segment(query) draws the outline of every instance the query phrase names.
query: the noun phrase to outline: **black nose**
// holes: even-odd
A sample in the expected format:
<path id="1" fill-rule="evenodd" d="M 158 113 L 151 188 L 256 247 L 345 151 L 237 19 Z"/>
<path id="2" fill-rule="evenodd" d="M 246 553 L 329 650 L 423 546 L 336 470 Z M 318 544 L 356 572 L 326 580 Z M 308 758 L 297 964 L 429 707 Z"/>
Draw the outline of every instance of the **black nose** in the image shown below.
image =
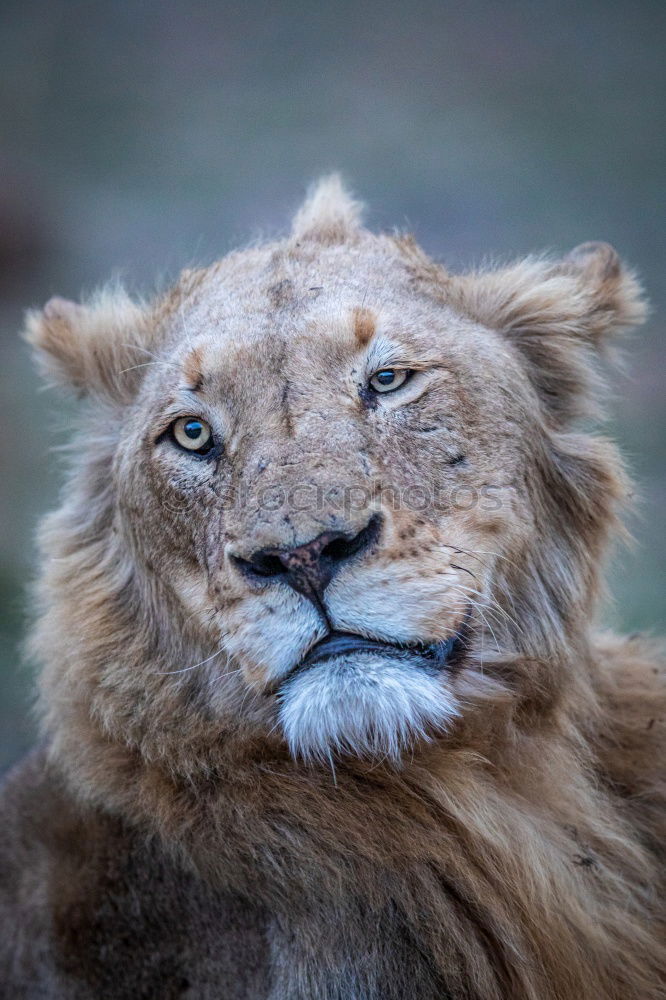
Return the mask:
<path id="1" fill-rule="evenodd" d="M 381 527 L 380 515 L 373 515 L 363 529 L 354 535 L 340 531 L 327 531 L 308 542 L 292 549 L 264 548 L 255 552 L 247 560 L 233 555 L 234 564 L 247 576 L 256 581 L 261 580 L 282 581 L 306 596 L 319 598 L 340 566 L 349 559 L 371 548 L 378 539 Z"/>

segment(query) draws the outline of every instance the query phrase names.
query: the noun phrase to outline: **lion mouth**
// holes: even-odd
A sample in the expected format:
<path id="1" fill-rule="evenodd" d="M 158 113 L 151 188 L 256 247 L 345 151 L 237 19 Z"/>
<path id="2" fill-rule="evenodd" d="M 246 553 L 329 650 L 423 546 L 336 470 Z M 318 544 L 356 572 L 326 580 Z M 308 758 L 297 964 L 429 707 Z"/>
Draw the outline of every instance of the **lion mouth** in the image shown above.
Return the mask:
<path id="1" fill-rule="evenodd" d="M 447 667 L 451 667 L 460 654 L 463 643 L 462 631 L 457 632 L 446 640 L 430 643 L 421 642 L 395 643 L 368 638 L 357 634 L 333 631 L 313 646 L 293 670 L 292 674 L 334 658 L 370 654 L 395 659 L 411 661 L 415 666 L 434 672 L 438 672 Z"/>
<path id="2" fill-rule="evenodd" d="M 365 657 L 376 662 L 378 658 L 408 668 L 413 668 L 433 678 L 445 671 L 453 673 L 458 669 L 464 657 L 470 635 L 471 609 L 468 608 L 457 629 L 447 639 L 433 642 L 415 641 L 406 642 L 381 640 L 357 634 L 333 630 L 311 647 L 302 658 L 281 678 L 267 689 L 266 694 L 281 696 L 292 680 L 329 661 L 362 663 Z"/>
<path id="3" fill-rule="evenodd" d="M 447 640 L 432 642 L 389 642 L 352 633 L 332 631 L 313 646 L 281 681 L 276 691 L 279 719 L 285 738 L 293 756 L 322 761 L 330 760 L 332 754 L 398 760 L 403 750 L 419 740 L 428 741 L 446 730 L 459 713 L 451 685 L 442 679 L 454 675 L 464 654 L 468 624 L 468 617 Z"/>

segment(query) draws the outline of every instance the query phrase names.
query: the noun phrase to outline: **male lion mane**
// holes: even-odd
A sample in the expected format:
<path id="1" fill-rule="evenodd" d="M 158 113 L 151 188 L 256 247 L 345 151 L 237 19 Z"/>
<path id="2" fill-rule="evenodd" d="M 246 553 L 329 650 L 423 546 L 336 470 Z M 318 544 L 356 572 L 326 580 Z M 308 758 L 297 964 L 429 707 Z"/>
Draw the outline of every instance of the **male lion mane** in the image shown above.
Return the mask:
<path id="1" fill-rule="evenodd" d="M 174 289 L 150 305 L 136 304 L 117 288 L 81 307 L 56 299 L 28 318 L 28 336 L 48 377 L 84 394 L 86 457 L 76 456 L 61 510 L 47 519 L 41 537 L 44 562 L 32 650 L 42 665 L 43 744 L 6 780 L 0 838 L 0 912 L 2 919 L 0 994 L 8 998 L 256 998 L 316 1000 L 443 1000 L 654 1000 L 663 995 L 663 816 L 664 687 L 657 650 L 649 640 L 590 634 L 604 548 L 628 489 L 615 448 L 575 425 L 588 417 L 597 381 L 592 356 L 614 331 L 642 322 L 645 307 L 635 278 L 604 245 L 587 245 L 562 261 L 536 257 L 480 274 L 450 275 L 431 262 L 408 237 L 371 237 L 401 257 L 415 291 L 501 333 L 526 369 L 538 396 L 547 454 L 536 455 L 531 497 L 544 540 L 519 569 L 507 561 L 501 582 L 521 623 L 525 644 L 510 656 L 488 657 L 486 683 L 466 692 L 465 710 L 447 735 L 414 748 L 401 763 L 338 759 L 333 769 L 292 758 L 279 734 L 263 735 L 239 716 L 217 729 L 193 688 L 187 697 L 153 673 L 139 696 L 130 669 L 146 663 L 182 663 L 189 647 L 186 631 L 165 656 L 155 636 L 168 632 L 173 608 L 147 593 L 142 610 L 127 605 L 136 570 L 113 543 L 113 422 L 159 354 L 161 324 L 187 300 L 203 294 L 212 270 L 185 273 Z M 364 253 L 357 206 L 333 177 L 321 183 L 298 213 L 286 253 Z M 242 273 L 253 248 L 222 265 Z M 275 301 L 290 295 L 288 286 L 273 281 Z M 360 337 L 370 337 L 368 316 L 359 316 Z M 126 673 L 107 669 L 122 655 Z"/>

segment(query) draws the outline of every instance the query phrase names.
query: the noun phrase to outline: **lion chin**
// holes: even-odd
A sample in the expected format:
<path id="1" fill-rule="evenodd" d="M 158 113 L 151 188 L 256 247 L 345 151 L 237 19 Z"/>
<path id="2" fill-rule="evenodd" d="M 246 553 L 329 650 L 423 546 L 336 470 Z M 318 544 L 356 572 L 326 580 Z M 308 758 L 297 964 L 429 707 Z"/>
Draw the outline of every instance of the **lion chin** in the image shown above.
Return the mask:
<path id="1" fill-rule="evenodd" d="M 457 635 L 445 642 L 404 646 L 364 639 L 358 636 L 333 633 L 314 647 L 281 684 L 277 694 L 280 705 L 279 720 L 292 755 L 307 760 L 331 761 L 337 755 L 384 759 L 399 764 L 404 752 L 420 740 L 428 741 L 436 734 L 445 731 L 458 712 L 454 699 L 444 686 L 442 674 L 451 667 L 460 650 L 461 640 Z"/>

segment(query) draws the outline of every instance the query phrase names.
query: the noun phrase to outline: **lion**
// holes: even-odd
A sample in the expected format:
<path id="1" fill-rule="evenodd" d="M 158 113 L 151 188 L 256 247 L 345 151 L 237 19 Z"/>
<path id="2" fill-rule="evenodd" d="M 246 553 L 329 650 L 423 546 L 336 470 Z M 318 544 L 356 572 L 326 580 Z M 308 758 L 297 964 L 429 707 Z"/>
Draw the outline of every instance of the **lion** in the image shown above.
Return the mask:
<path id="1" fill-rule="evenodd" d="M 473 273 L 446 272 L 409 237 L 365 230 L 359 205 L 334 175 L 312 189 L 286 237 L 231 253 L 210 267 L 185 271 L 170 289 L 142 302 L 111 286 L 82 305 L 56 298 L 28 316 L 26 335 L 48 380 L 82 397 L 61 507 L 43 521 L 31 653 L 40 664 L 41 743 L 4 782 L 1 860 L 2 994 L 8 998 L 268 1000 L 653 1000 L 664 995 L 663 899 L 664 798 L 660 770 L 664 741 L 663 659 L 652 641 L 597 632 L 595 618 L 606 546 L 618 534 L 629 485 L 615 446 L 598 433 L 604 362 L 618 332 L 642 323 L 647 309 L 638 279 L 606 244 L 587 243 L 560 259 L 540 255 Z"/>

